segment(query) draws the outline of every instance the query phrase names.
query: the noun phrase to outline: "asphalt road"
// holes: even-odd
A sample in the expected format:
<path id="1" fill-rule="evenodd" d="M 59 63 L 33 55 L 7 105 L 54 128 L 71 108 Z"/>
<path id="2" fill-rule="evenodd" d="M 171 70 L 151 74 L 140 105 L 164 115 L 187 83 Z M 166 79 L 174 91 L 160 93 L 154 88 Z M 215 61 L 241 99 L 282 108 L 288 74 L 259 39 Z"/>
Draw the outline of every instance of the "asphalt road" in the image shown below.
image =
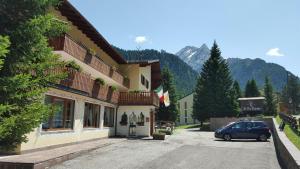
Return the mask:
<path id="1" fill-rule="evenodd" d="M 211 169 L 279 169 L 280 166 L 277 160 L 274 145 L 272 139 L 268 142 L 258 142 L 250 140 L 240 141 L 235 141 L 227 142 L 215 139 L 212 132 L 201 132 L 192 129 L 188 130 L 182 130 L 169 137 L 166 141 L 142 140 L 129 140 L 93 151 L 85 155 L 63 163 L 53 167 L 50 169 L 132 169 L 136 168 L 151 169 L 163 168 L 164 169 L 192 169 L 196 168 Z"/>

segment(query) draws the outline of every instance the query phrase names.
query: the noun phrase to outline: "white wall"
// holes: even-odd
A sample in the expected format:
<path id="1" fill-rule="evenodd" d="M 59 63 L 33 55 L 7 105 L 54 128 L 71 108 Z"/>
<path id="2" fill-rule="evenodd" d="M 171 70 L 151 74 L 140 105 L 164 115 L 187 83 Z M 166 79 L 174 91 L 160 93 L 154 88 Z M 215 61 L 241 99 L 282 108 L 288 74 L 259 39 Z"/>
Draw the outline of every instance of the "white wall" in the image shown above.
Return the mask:
<path id="1" fill-rule="evenodd" d="M 154 110 L 154 106 L 119 106 L 117 116 L 117 131 L 116 135 L 123 136 L 128 136 L 129 132 L 129 116 L 130 116 L 132 112 L 134 112 L 136 116 L 140 115 L 141 111 L 145 117 L 145 125 L 143 126 L 136 126 L 136 135 L 139 136 L 150 136 L 150 114 L 151 110 Z M 126 112 L 128 119 L 128 124 L 125 126 L 120 125 L 121 118 L 124 112 Z M 149 118 L 149 120 L 147 123 L 146 119 Z"/>
<path id="2" fill-rule="evenodd" d="M 179 119 L 179 124 L 190 124 L 197 123 L 198 121 L 193 119 L 192 115 L 193 109 L 193 94 L 191 94 L 187 96 L 179 100 L 178 100 L 180 116 Z M 186 110 L 187 112 L 187 117 L 186 119 L 185 112 Z M 185 102 L 187 105 L 186 109 L 185 107 Z M 187 119 L 187 121 L 184 120 Z"/>
<path id="3" fill-rule="evenodd" d="M 114 135 L 114 131 L 115 131 L 114 127 L 108 128 L 103 127 L 103 123 L 104 107 L 106 106 L 115 108 L 115 105 L 79 95 L 55 89 L 50 89 L 46 94 L 59 97 L 64 98 L 70 99 L 75 101 L 74 117 L 73 130 L 56 131 L 43 131 L 41 127 L 37 128 L 32 132 L 27 135 L 28 139 L 28 143 L 21 143 L 21 151 L 39 148 L 56 145 L 69 143 L 76 142 L 93 139 L 108 137 Z M 101 105 L 100 122 L 100 128 L 83 128 L 84 110 L 85 102 Z"/>

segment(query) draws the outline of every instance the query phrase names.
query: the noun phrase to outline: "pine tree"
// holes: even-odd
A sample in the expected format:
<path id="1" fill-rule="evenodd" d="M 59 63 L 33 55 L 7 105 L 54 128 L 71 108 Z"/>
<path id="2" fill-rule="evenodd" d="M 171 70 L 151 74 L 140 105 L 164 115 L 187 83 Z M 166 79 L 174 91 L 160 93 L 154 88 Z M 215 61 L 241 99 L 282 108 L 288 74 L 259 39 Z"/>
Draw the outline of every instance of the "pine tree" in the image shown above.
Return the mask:
<path id="1" fill-rule="evenodd" d="M 215 41 L 211 50 L 211 55 L 209 59 L 205 63 L 200 74 L 195 90 L 193 110 L 193 116 L 197 118 L 201 122 L 203 122 L 210 117 L 216 117 L 235 116 L 237 112 L 238 108 L 234 97 L 232 93 L 232 80 L 228 66 L 224 59 L 221 57 L 221 53 Z"/>
<path id="2" fill-rule="evenodd" d="M 177 97 L 174 82 L 173 76 L 172 74 L 167 67 L 164 67 L 161 74 L 162 80 L 162 84 L 164 92 L 168 91 L 170 100 L 170 104 L 167 108 L 163 103 L 161 103 L 158 111 L 157 118 L 158 120 L 171 121 L 175 122 L 177 120 L 179 112 L 177 108 Z"/>
<path id="3" fill-rule="evenodd" d="M 264 91 L 264 95 L 266 100 L 265 101 L 265 110 L 264 114 L 267 115 L 271 115 L 275 116 L 277 114 L 275 100 L 274 98 L 273 87 L 268 77 L 266 77 L 265 80 Z"/>
<path id="4" fill-rule="evenodd" d="M 300 106 L 300 86 L 299 79 L 295 76 L 291 75 L 293 74 L 288 74 L 288 79 L 287 84 L 282 92 L 282 97 L 281 99 L 289 109 L 290 113 L 291 113 L 295 114 L 297 110 L 298 106 L 299 104 Z"/>
<path id="5" fill-rule="evenodd" d="M 249 81 L 248 80 L 245 88 L 245 97 L 256 97 L 260 96 L 260 93 L 255 80 L 253 79 Z"/>
<path id="6" fill-rule="evenodd" d="M 241 98 L 242 96 L 242 94 L 239 83 L 237 83 L 239 82 L 235 80 L 233 85 L 233 89 L 237 98 Z"/>
<path id="7" fill-rule="evenodd" d="M 54 75 L 49 72 L 49 70 L 61 67 L 62 63 L 58 60 L 59 56 L 53 53 L 52 48 L 48 47 L 48 39 L 57 36 L 66 31 L 67 25 L 54 18 L 53 16 L 46 14 L 47 9 L 59 1 L 53 0 L 30 0 L 26 1 L 22 0 L 11 0 L 2 2 L 0 6 L 0 35 L 8 36 L 10 43 L 9 51 L 3 61 L 4 63 L 0 73 L 0 137 L 0 149 L 4 149 L 9 150 L 13 149 L 18 145 L 27 140 L 26 134 L 30 132 L 35 128 L 39 126 L 42 121 L 46 119 L 52 108 L 43 103 L 43 93 L 48 90 L 49 83 L 54 83 L 65 76 L 62 74 Z"/>

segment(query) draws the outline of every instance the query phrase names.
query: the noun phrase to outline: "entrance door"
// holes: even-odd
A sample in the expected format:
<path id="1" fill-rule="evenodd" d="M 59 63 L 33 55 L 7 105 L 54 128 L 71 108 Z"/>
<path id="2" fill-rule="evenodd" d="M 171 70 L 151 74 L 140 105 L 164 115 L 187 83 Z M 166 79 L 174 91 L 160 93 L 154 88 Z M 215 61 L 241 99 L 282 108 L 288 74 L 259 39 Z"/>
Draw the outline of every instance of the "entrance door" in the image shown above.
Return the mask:
<path id="1" fill-rule="evenodd" d="M 153 135 L 154 127 L 154 122 L 155 116 L 154 118 L 154 113 L 152 110 L 150 113 L 150 135 L 152 136 Z"/>

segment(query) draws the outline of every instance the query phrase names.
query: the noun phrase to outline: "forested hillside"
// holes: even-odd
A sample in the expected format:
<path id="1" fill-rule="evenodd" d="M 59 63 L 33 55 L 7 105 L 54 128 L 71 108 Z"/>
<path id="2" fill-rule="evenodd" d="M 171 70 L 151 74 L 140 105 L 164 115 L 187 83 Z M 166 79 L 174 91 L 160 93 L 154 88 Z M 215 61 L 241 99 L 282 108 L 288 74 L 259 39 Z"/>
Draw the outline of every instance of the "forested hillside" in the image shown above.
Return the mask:
<path id="1" fill-rule="evenodd" d="M 161 68 L 165 67 L 165 66 L 169 68 L 173 75 L 175 80 L 176 88 L 178 94 L 182 96 L 192 92 L 195 86 L 198 73 L 194 70 L 192 68 L 179 58 L 176 55 L 168 53 L 164 51 L 150 50 L 125 50 L 115 47 L 120 54 L 127 60 L 149 60 L 158 59 L 160 60 Z"/>
<path id="2" fill-rule="evenodd" d="M 239 81 L 241 87 L 244 88 L 246 84 L 249 79 L 254 78 L 256 81 L 259 88 L 262 89 L 264 84 L 265 78 L 267 76 L 269 77 L 272 83 L 272 84 L 277 91 L 281 91 L 286 83 L 287 81 L 287 70 L 283 67 L 277 64 L 271 63 L 266 63 L 264 60 L 260 59 L 246 59 L 232 58 L 228 58 L 227 61 L 231 71 L 231 73 L 234 79 L 238 80 L 238 83 Z"/>

